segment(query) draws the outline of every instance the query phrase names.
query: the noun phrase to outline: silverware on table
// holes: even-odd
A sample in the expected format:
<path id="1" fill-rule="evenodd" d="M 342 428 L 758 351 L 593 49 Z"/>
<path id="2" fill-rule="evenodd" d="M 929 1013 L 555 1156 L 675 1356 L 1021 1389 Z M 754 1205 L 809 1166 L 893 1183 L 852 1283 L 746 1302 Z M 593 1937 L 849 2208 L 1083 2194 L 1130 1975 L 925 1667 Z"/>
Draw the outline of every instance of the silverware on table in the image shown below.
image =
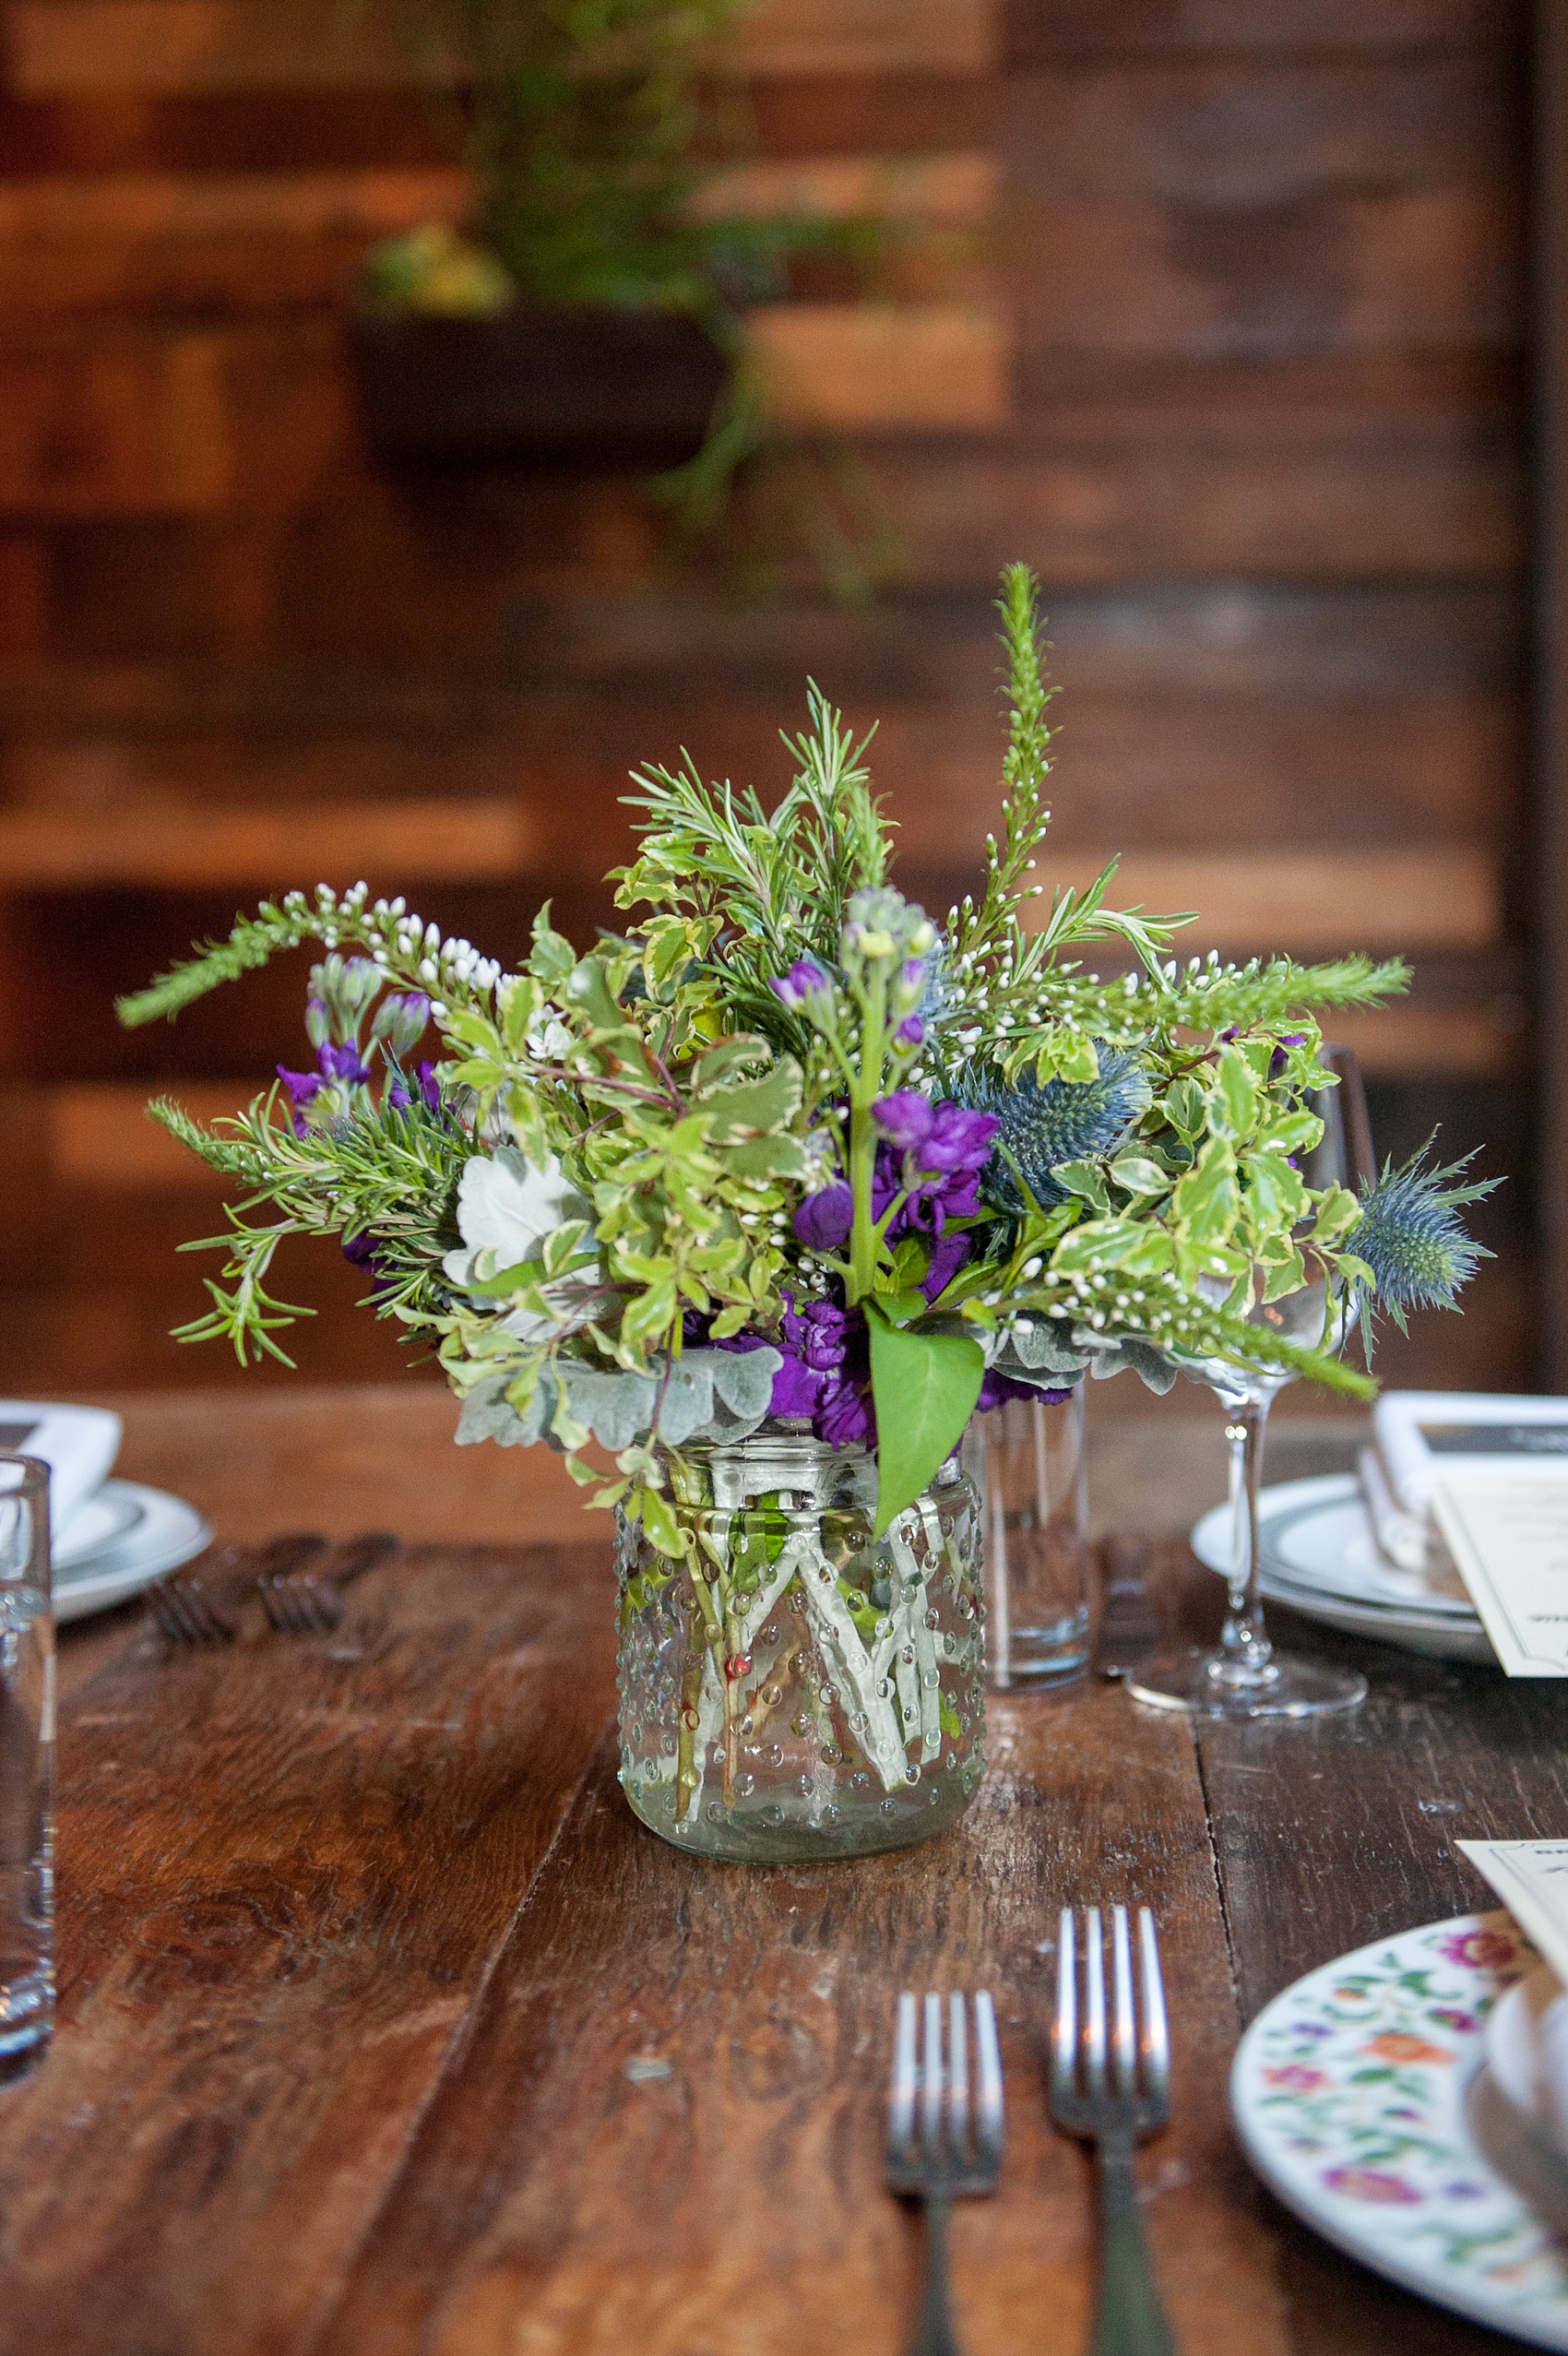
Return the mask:
<path id="1" fill-rule="evenodd" d="M 339 1545 L 327 1565 L 307 1571 L 327 1550 L 327 1541 L 317 1532 L 275 1541 L 256 1585 L 270 1626 L 279 1633 L 327 1633 L 341 1624 L 345 1610 L 341 1590 L 396 1551 L 398 1541 L 393 1532 L 367 1531 Z"/>
<path id="2" fill-rule="evenodd" d="M 1098 2146 L 1102 2229 L 1094 2356 L 1175 2356 L 1176 2345 L 1159 2299 L 1136 2204 L 1134 2158 L 1136 2142 L 1166 2126 L 1170 2113 L 1170 2042 L 1157 1936 L 1152 1912 L 1138 1909 L 1136 1990 L 1127 1908 L 1115 1906 L 1111 1920 L 1111 1974 L 1109 2034 L 1103 1924 L 1099 1908 L 1088 1908 L 1083 1916 L 1083 2000 L 1081 2007 L 1075 1913 L 1063 1909 L 1059 1931 L 1057 2005 L 1052 2040 L 1051 2110 L 1059 2126 Z"/>
<path id="3" fill-rule="evenodd" d="M 229 1545 L 207 1550 L 194 1563 L 160 1579 L 148 1591 L 148 1609 L 160 1634 L 170 1645 L 210 1646 L 234 1641 L 240 1625 L 231 1602 L 235 1573 L 245 1558 L 244 1549 Z M 210 1582 L 220 1583 L 220 1592 L 214 1592 Z"/>
<path id="4" fill-rule="evenodd" d="M 889 2104 L 885 2177 L 892 2192 L 921 2197 L 924 2207 L 924 2280 L 921 2315 L 908 2356 L 958 2356 L 949 2312 L 947 2268 L 948 2208 L 952 2198 L 993 2193 L 998 2179 L 1004 2141 L 1003 2079 L 992 1996 L 981 1991 L 969 2002 L 963 1993 L 926 1994 L 921 2005 L 911 1992 L 899 1996 Z"/>

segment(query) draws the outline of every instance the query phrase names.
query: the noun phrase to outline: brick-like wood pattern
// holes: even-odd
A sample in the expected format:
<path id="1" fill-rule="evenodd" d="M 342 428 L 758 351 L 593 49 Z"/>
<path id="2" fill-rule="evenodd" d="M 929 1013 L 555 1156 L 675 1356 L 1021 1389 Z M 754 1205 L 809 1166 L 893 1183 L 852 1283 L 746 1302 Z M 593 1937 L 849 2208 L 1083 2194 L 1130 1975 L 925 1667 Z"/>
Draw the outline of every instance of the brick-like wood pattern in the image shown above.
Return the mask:
<path id="1" fill-rule="evenodd" d="M 108 1003 L 260 891 L 364 873 L 505 955 L 519 951 L 538 897 L 580 934 L 611 912 L 598 876 L 625 851 L 624 772 L 684 743 L 709 770 L 776 784 L 808 672 L 879 733 L 876 766 L 901 823 L 905 880 L 935 908 L 966 882 L 994 806 L 998 735 L 990 602 L 999 565 L 1023 555 L 1044 581 L 1061 697 L 1056 829 L 1061 880 L 1080 881 L 1120 846 L 1130 898 L 1203 910 L 1193 946 L 1405 949 L 1419 964 L 1409 1001 L 1356 1023 L 1387 1146 L 1480 1141 L 1513 1182 L 1482 1216 L 1497 1251 L 1464 1326 L 1438 1319 L 1386 1363 L 1391 1379 L 1533 1380 L 1527 747 L 1523 8 L 1502 0 L 757 0 L 722 66 L 742 76 L 761 149 L 712 201 L 883 211 L 897 230 L 870 297 L 818 267 L 755 323 L 760 370 L 788 418 L 834 428 L 899 542 L 900 586 L 867 612 L 837 611 L 790 571 L 771 606 L 746 606 L 712 567 L 670 575 L 657 506 L 626 476 L 389 481 L 362 447 L 342 329 L 346 289 L 366 244 L 419 218 L 461 218 L 465 189 L 413 64 L 370 16 L 273 0 L 8 0 L 0 120 L 0 894 L 5 894 L 0 1385 L 187 1382 L 233 1371 L 162 1339 L 199 1304 L 199 1265 L 169 1255 L 177 1236 L 212 1225 L 214 1196 L 140 1121 L 138 1092 L 165 1082 L 220 1110 L 303 1049 L 297 972 L 263 977 L 157 1035 L 119 1033 Z M 354 1279 L 318 1259 L 289 1266 L 283 1288 L 323 1306 L 302 1347 L 318 1376 L 390 1369 L 397 1344 L 350 1310 Z"/>

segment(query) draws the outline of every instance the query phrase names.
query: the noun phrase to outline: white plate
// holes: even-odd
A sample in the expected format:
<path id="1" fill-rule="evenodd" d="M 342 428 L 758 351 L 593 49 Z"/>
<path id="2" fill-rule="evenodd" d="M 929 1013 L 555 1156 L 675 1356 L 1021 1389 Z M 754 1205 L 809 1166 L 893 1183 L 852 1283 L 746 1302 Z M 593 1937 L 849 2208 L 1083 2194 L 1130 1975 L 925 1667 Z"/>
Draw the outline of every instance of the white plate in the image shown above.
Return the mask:
<path id="1" fill-rule="evenodd" d="M 56 1567 L 53 1580 L 54 1617 L 61 1624 L 103 1610 L 137 1592 L 201 1552 L 211 1541 L 212 1529 L 195 1507 L 180 1498 L 140 1484 L 114 1481 L 104 1484 L 106 1489 L 124 1493 L 139 1510 L 135 1523 L 121 1539 L 73 1566 Z"/>
<path id="2" fill-rule="evenodd" d="M 145 1509 L 126 1483 L 108 1481 L 76 1509 L 63 1531 L 53 1538 L 52 1558 L 55 1574 L 86 1563 L 123 1539 L 143 1517 Z"/>
<path id="3" fill-rule="evenodd" d="M 1280 2200 L 1342 2250 L 1410 2290 L 1480 2322 L 1546 2348 L 1568 2352 L 1568 2250 L 1480 2148 L 1469 2100 L 1481 2067 L 1484 2022 L 1500 1998 L 1538 1959 L 1509 1915 L 1498 1911 L 1425 1926 L 1374 1944 L 1313 1971 L 1274 2000 L 1250 2027 L 1235 2056 L 1230 2081 L 1231 2113 L 1248 2158 Z"/>
<path id="4" fill-rule="evenodd" d="M 1259 1493 L 1262 1593 L 1323 1623 L 1432 1657 L 1495 1664 L 1495 1657 L 1479 1617 L 1467 1597 L 1396 1567 L 1377 1549 L 1355 1475 L 1331 1475 L 1277 1484 Z M 1231 1511 L 1228 1504 L 1214 1508 L 1194 1526 L 1190 1541 L 1200 1561 L 1223 1576 L 1230 1566 Z"/>

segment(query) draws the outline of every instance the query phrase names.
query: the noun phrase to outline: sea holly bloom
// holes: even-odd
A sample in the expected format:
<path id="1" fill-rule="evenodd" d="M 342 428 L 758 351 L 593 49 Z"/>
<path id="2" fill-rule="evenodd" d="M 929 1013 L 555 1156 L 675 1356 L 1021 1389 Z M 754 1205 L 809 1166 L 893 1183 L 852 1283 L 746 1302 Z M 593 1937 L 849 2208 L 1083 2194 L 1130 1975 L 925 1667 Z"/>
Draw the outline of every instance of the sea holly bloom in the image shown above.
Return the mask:
<path id="1" fill-rule="evenodd" d="M 1436 1170 L 1427 1167 L 1431 1140 L 1398 1171 L 1386 1161 L 1378 1182 L 1366 1197 L 1362 1217 L 1348 1235 L 1349 1249 L 1372 1270 L 1375 1298 L 1403 1332 L 1408 1310 L 1434 1306 L 1454 1308 L 1457 1291 L 1469 1279 L 1480 1259 L 1492 1255 L 1467 1238 L 1458 1218 L 1457 1207 L 1486 1196 L 1500 1182 L 1493 1180 L 1448 1186 L 1443 1182 L 1460 1176 L 1473 1156 Z"/>

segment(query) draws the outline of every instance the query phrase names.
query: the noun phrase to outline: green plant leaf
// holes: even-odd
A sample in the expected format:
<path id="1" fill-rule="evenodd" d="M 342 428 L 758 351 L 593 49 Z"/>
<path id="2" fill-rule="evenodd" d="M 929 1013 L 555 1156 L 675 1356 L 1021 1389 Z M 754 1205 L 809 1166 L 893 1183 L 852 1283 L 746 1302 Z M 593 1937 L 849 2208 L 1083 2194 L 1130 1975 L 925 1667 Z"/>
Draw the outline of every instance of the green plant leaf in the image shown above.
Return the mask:
<path id="1" fill-rule="evenodd" d="M 866 1305 L 870 1339 L 873 1392 L 877 1416 L 879 1482 L 875 1529 L 880 1536 L 896 1515 L 922 1493 L 956 1445 L 977 1402 L 984 1373 L 984 1356 L 979 1344 L 959 1336 L 913 1332 L 890 1325 L 872 1300 Z"/>

